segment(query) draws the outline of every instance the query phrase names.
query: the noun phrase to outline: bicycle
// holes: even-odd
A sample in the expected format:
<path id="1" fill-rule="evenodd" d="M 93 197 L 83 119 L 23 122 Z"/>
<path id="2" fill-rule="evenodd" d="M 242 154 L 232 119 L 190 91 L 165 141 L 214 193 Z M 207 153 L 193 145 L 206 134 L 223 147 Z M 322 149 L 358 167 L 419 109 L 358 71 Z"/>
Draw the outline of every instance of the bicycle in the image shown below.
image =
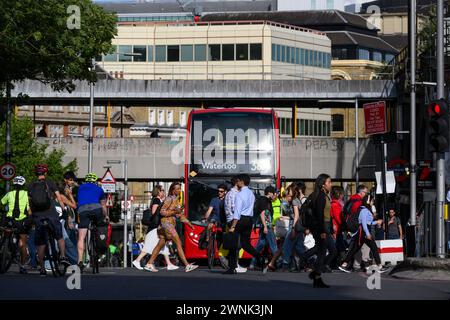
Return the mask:
<path id="1" fill-rule="evenodd" d="M 97 227 L 97 218 L 95 214 L 89 214 L 88 217 L 90 221 L 88 229 L 88 235 L 87 239 L 88 247 L 89 263 L 92 268 L 93 274 L 99 273 L 99 251 L 97 245 L 97 240 L 99 237 L 99 235 Z"/>
<path id="2" fill-rule="evenodd" d="M 207 254 L 208 268 L 211 269 L 214 267 L 215 259 L 216 261 L 216 257 L 217 239 L 217 234 L 222 231 L 222 228 L 216 226 L 216 223 L 213 221 L 210 228 L 208 227 L 206 235 L 206 240 L 208 244 L 207 247 Z"/>
<path id="3" fill-rule="evenodd" d="M 9 217 L 3 227 L 2 225 L 0 228 L 1 233 L 0 238 L 0 274 L 3 274 L 7 272 L 13 262 L 17 260 L 17 251 L 18 253 L 17 244 L 17 235 L 16 233 L 17 229 L 14 225 L 14 220 Z"/>
<path id="4" fill-rule="evenodd" d="M 55 237 L 54 232 L 52 228 L 48 218 L 44 218 L 40 221 L 46 232 L 46 236 L 47 242 L 45 250 L 45 260 L 49 261 L 53 276 L 56 277 L 65 275 L 67 270 L 67 266 L 61 262 L 61 258 L 57 249 L 56 248 L 56 243 L 57 241 Z"/>

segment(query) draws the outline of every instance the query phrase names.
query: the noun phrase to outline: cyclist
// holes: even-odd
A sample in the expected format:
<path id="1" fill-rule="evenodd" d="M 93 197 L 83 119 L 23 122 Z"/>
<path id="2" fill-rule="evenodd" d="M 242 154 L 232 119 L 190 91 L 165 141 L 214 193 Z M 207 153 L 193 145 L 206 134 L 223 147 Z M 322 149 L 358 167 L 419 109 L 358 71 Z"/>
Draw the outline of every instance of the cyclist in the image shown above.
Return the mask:
<path id="1" fill-rule="evenodd" d="M 24 266 L 26 262 L 27 254 L 27 247 L 28 235 L 30 230 L 31 224 L 29 219 L 31 212 L 29 208 L 29 203 L 28 194 L 25 188 L 26 181 L 24 177 L 18 176 L 13 179 L 14 190 L 9 192 L 1 199 L 1 204 L 8 207 L 8 211 L 6 214 L 6 218 L 13 218 L 13 222 L 19 236 L 20 264 L 20 274 L 26 274 L 27 272 Z"/>
<path id="2" fill-rule="evenodd" d="M 109 219 L 107 212 L 105 194 L 102 188 L 97 185 L 98 176 L 94 173 L 88 173 L 85 177 L 85 182 L 79 186 L 77 199 L 78 203 L 79 224 L 78 227 L 78 265 L 81 271 L 84 269 L 83 261 L 83 253 L 85 249 L 85 240 L 90 222 L 89 215 L 95 215 L 98 223 L 104 219 L 108 223 Z"/>
<path id="3" fill-rule="evenodd" d="M 29 187 L 28 191 L 34 226 L 35 224 L 35 245 L 37 246 L 38 256 L 40 264 L 40 274 L 45 277 L 46 273 L 44 263 L 45 253 L 45 249 L 47 241 L 47 233 L 46 228 L 43 224 L 44 218 L 48 220 L 49 226 L 54 233 L 54 236 L 57 241 L 62 264 L 68 266 L 70 265 L 65 253 L 65 244 L 62 232 L 62 226 L 59 220 L 59 216 L 55 207 L 55 202 L 57 202 L 62 206 L 63 206 L 59 192 L 53 182 L 47 179 L 48 171 L 48 166 L 45 164 L 37 164 L 34 169 L 35 173 L 37 176 L 37 181 L 33 182 Z"/>

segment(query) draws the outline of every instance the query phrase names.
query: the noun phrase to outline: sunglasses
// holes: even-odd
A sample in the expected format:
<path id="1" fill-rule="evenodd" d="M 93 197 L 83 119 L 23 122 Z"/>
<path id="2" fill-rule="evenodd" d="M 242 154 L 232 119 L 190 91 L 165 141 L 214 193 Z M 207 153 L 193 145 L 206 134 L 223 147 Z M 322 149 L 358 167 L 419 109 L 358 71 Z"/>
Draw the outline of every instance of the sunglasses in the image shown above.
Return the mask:
<path id="1" fill-rule="evenodd" d="M 224 193 L 226 191 L 222 190 L 218 190 L 219 193 Z"/>

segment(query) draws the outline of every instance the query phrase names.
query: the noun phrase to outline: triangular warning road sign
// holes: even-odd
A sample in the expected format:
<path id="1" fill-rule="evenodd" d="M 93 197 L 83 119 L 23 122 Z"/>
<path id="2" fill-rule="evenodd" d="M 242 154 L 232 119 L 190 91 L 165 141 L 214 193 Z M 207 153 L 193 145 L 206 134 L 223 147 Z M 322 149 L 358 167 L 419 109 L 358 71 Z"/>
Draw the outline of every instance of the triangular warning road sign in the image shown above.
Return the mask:
<path id="1" fill-rule="evenodd" d="M 106 205 L 108 207 L 113 207 L 112 195 L 110 194 L 109 193 L 107 198 Z"/>
<path id="2" fill-rule="evenodd" d="M 104 175 L 102 179 L 101 178 L 101 183 L 104 184 L 109 184 L 116 183 L 116 181 L 114 177 L 109 169 L 108 168 Z"/>

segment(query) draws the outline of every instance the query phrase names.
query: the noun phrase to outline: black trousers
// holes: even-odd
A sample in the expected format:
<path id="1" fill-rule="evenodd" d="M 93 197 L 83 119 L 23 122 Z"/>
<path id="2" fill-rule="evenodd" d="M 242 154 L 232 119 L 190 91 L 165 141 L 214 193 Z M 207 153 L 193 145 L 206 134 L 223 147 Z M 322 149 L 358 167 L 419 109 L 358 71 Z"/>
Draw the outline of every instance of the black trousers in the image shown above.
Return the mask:
<path id="1" fill-rule="evenodd" d="M 314 268 L 316 273 L 320 275 L 323 269 L 324 265 L 329 265 L 332 261 L 337 256 L 337 252 L 334 240 L 331 235 L 327 232 L 325 240 L 321 238 L 319 233 L 312 233 L 315 240 L 315 246 L 311 249 L 306 252 L 304 256 L 306 260 L 315 254 L 317 255 L 317 259 Z M 326 253 L 328 249 L 328 256 Z"/>
<path id="2" fill-rule="evenodd" d="M 250 239 L 253 224 L 252 217 L 241 216 L 241 218 L 238 222 L 235 229 L 235 233 L 240 239 L 241 247 L 247 252 L 257 259 L 260 262 L 261 256 L 251 244 Z M 239 253 L 239 249 L 237 250 L 230 250 L 229 257 L 229 268 L 233 269 L 237 268 L 238 257 Z"/>
<path id="3" fill-rule="evenodd" d="M 353 244 L 349 247 L 349 251 L 346 257 L 345 256 L 344 262 L 348 263 L 352 262 L 355 254 L 360 250 L 364 243 L 365 244 L 370 248 L 370 249 L 376 263 L 379 265 L 381 264 L 381 260 L 376 243 L 374 239 L 368 240 L 365 236 L 363 231 L 361 227 L 358 232 L 358 234 L 356 234 L 352 240 Z"/>

